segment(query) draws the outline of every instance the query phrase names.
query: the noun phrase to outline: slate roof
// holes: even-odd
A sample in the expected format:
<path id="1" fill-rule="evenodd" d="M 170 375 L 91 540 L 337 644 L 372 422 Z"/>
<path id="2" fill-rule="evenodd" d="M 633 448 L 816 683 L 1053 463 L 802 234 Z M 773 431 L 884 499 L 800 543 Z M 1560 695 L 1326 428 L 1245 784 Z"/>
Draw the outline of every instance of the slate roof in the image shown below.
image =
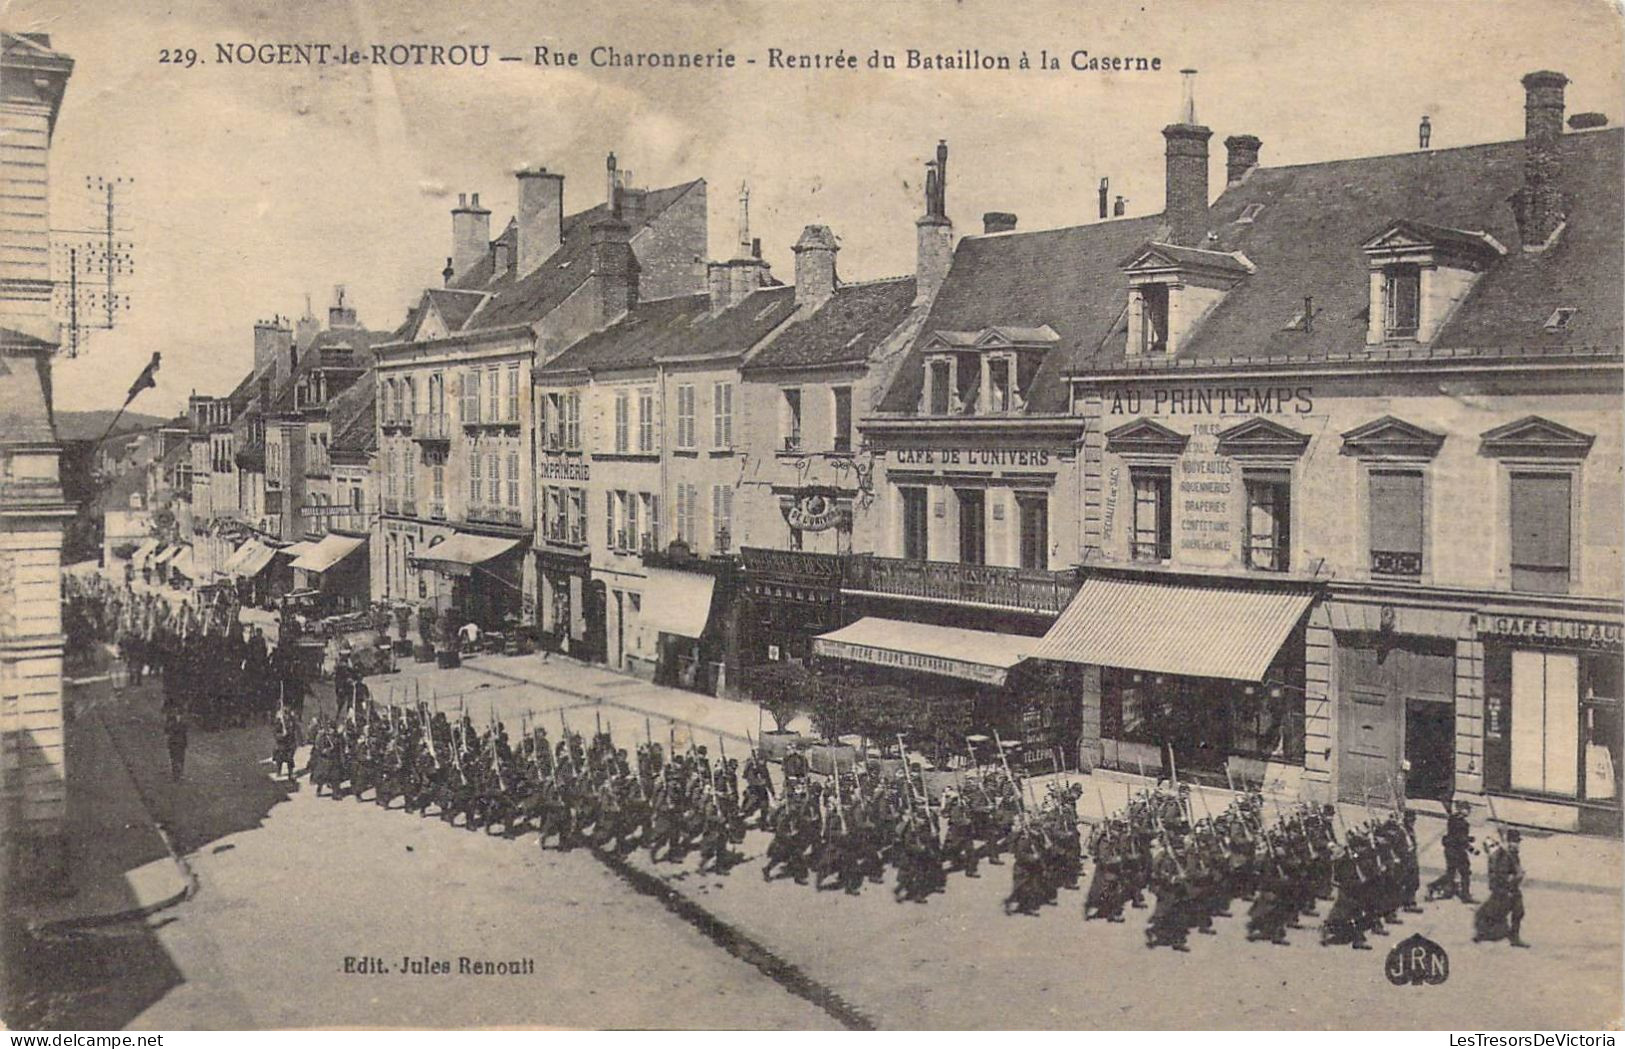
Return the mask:
<path id="1" fill-rule="evenodd" d="M 658 358 L 711 359 L 722 360 L 741 355 L 794 313 L 794 290 L 791 286 L 759 289 L 733 308 L 712 316 L 708 294 L 690 295 L 639 303 L 620 320 L 579 340 L 549 362 L 534 369 L 537 381 L 557 380 L 566 373 L 584 370 L 595 372 L 649 366 Z"/>
<path id="2" fill-rule="evenodd" d="M 1619 352 L 1625 308 L 1625 268 L 1620 249 L 1625 131 L 1614 128 L 1562 136 L 1562 189 L 1569 203 L 1567 225 L 1554 247 L 1540 253 L 1523 252 L 1510 199 L 1523 183 L 1523 140 L 1256 170 L 1225 191 L 1210 209 L 1208 250 L 1242 253 L 1253 265 L 1169 360 L 1125 359 L 1127 284 L 1119 264 L 1168 232 L 1159 215 L 1062 229 L 962 239 L 923 329 L 880 407 L 885 412 L 913 413 L 923 381 L 920 348 L 936 330 L 964 331 L 999 325 L 1051 325 L 1062 339 L 1047 355 L 1028 394 L 1031 412 L 1066 410 L 1066 373 L 1275 362 L 1382 361 L 1406 357 Z M 1366 347 L 1369 266 L 1361 246 L 1389 223 L 1489 235 L 1509 250 L 1493 262 L 1429 346 Z M 1548 332 L 1545 323 L 1560 305 L 1578 308 L 1569 326 Z M 1311 331 L 1295 325 L 1307 296 L 1314 300 Z"/>
<path id="3" fill-rule="evenodd" d="M 881 412 L 913 413 L 923 384 L 923 344 L 935 330 L 973 331 L 988 327 L 1051 327 L 1061 339 L 1048 351 L 1030 389 L 1029 411 L 1061 411 L 1067 407 L 1067 393 L 1060 369 L 1081 353 L 1092 353 L 1117 327 L 1126 303 L 1126 282 L 1118 263 L 1158 233 L 1161 217 L 1151 216 L 1050 230 L 960 239 L 950 269 L 915 342 L 880 405 Z"/>
<path id="4" fill-rule="evenodd" d="M 866 361 L 873 350 L 903 322 L 912 307 L 916 293 L 916 280 L 911 276 L 842 286 L 815 312 L 791 325 L 749 359 L 743 371 L 824 366 Z"/>
<path id="5" fill-rule="evenodd" d="M 467 316 L 458 330 L 471 331 L 539 321 L 576 291 L 590 274 L 591 225 L 609 216 L 608 205 L 601 205 L 564 217 L 560 247 L 532 273 L 516 279 L 513 269 L 494 276 L 491 251 L 464 274 L 452 280 L 451 289 L 487 291 L 490 297 Z M 641 222 L 634 225 L 632 236 L 701 183 L 702 179 L 642 193 Z M 515 224 L 510 222 L 496 242 L 508 244 L 511 252 L 517 237 Z M 449 326 L 454 321 L 442 313 Z"/>
<path id="6" fill-rule="evenodd" d="M 375 421 L 376 384 L 368 375 L 363 375 L 330 402 L 329 407 L 332 452 L 363 455 L 377 448 Z"/>
<path id="7" fill-rule="evenodd" d="M 42 354 L 25 356 L 0 356 L 0 444 L 55 444 L 56 438 L 46 394 L 47 384 L 45 372 L 50 366 L 48 357 Z"/>
<path id="8" fill-rule="evenodd" d="M 426 295 L 445 323 L 449 331 L 456 331 L 462 328 L 466 321 L 485 300 L 485 293 L 479 290 L 451 288 L 428 289 Z"/>

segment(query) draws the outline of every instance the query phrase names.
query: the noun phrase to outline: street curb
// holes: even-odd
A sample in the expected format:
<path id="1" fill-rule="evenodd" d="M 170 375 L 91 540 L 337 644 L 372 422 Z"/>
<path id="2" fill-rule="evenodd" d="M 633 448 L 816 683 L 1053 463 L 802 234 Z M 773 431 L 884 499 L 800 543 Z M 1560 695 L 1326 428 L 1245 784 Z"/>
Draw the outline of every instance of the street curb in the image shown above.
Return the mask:
<path id="1" fill-rule="evenodd" d="M 131 768 L 129 759 L 113 733 L 107 727 L 99 711 L 91 710 L 85 716 L 93 718 L 122 765 L 149 820 L 185 883 L 180 890 L 155 902 L 104 914 L 78 916 L 39 923 L 30 927 L 33 933 L 47 935 L 103 927 L 146 918 L 193 898 L 200 889 L 199 880 L 188 862 L 179 854 L 168 831 L 154 815 L 151 803 Z"/>
<path id="2" fill-rule="evenodd" d="M 782 958 L 770 948 L 735 925 L 724 920 L 655 874 L 642 870 L 621 857 L 597 847 L 589 846 L 593 855 L 637 892 L 655 899 L 674 915 L 685 921 L 731 955 L 752 966 L 788 992 L 814 1005 L 849 1030 L 869 1031 L 878 1029 L 877 1022 L 826 985 L 810 976 L 799 966 Z"/>

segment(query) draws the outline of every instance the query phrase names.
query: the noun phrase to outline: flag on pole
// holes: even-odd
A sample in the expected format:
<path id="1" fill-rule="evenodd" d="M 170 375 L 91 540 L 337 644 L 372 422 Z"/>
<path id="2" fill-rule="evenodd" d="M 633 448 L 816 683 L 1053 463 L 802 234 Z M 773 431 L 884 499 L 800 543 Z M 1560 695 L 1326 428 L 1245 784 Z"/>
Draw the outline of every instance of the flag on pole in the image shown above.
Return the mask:
<path id="1" fill-rule="evenodd" d="M 129 389 L 125 403 L 127 405 L 133 401 L 138 394 L 147 389 L 156 387 L 156 374 L 160 366 L 161 353 L 154 351 L 147 365 L 142 370 Z"/>

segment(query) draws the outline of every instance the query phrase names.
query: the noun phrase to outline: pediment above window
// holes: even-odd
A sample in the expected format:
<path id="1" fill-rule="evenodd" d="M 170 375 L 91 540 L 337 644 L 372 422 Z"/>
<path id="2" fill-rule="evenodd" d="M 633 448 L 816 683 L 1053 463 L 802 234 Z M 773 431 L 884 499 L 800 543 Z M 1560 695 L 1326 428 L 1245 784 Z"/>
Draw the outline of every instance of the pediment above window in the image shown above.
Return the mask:
<path id="1" fill-rule="evenodd" d="M 1296 457 L 1301 455 L 1310 440 L 1310 436 L 1265 418 L 1253 418 L 1217 434 L 1218 452 L 1221 456 L 1277 456 Z"/>
<path id="2" fill-rule="evenodd" d="M 1489 234 L 1481 231 L 1470 231 L 1435 225 L 1414 220 L 1398 219 L 1390 222 L 1362 243 L 1361 248 L 1379 264 L 1394 261 L 1440 262 L 1451 260 L 1458 263 L 1467 259 L 1481 266 L 1506 253 L 1505 247 Z"/>
<path id="3" fill-rule="evenodd" d="M 1256 266 L 1240 252 L 1222 252 L 1152 241 L 1147 243 L 1118 265 L 1132 277 L 1167 272 L 1224 274 L 1237 281 L 1256 271 Z"/>
<path id="4" fill-rule="evenodd" d="M 1588 435 L 1539 416 L 1531 416 L 1489 430 L 1481 435 L 1480 454 L 1493 457 L 1529 457 L 1563 459 L 1580 459 L 1587 455 L 1595 439 L 1593 435 Z"/>
<path id="5" fill-rule="evenodd" d="M 1189 440 L 1188 435 L 1180 434 L 1152 420 L 1139 419 L 1115 428 L 1105 433 L 1107 449 L 1115 454 L 1132 453 L 1176 456 L 1182 454 Z"/>
<path id="6" fill-rule="evenodd" d="M 1060 337 L 1048 324 L 1038 326 L 991 326 L 975 330 L 940 330 L 932 332 L 924 346 L 925 351 L 960 351 L 990 349 L 1022 348 L 1045 349 L 1060 341 Z"/>
<path id="7" fill-rule="evenodd" d="M 1385 416 L 1343 434 L 1343 454 L 1371 458 L 1395 457 L 1432 459 L 1445 441 L 1445 435 L 1433 432 L 1392 416 Z"/>

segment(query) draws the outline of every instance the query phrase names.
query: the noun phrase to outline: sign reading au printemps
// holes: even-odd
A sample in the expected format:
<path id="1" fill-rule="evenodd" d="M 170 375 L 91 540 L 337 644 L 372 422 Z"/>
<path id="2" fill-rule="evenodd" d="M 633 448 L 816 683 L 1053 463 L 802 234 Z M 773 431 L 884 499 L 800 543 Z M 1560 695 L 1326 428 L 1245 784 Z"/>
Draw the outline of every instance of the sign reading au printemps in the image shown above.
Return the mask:
<path id="1" fill-rule="evenodd" d="M 1105 413 L 1109 415 L 1246 415 L 1311 415 L 1314 409 L 1313 386 L 1285 386 L 1215 385 L 1156 388 L 1126 387 L 1106 390 L 1102 396 Z"/>

